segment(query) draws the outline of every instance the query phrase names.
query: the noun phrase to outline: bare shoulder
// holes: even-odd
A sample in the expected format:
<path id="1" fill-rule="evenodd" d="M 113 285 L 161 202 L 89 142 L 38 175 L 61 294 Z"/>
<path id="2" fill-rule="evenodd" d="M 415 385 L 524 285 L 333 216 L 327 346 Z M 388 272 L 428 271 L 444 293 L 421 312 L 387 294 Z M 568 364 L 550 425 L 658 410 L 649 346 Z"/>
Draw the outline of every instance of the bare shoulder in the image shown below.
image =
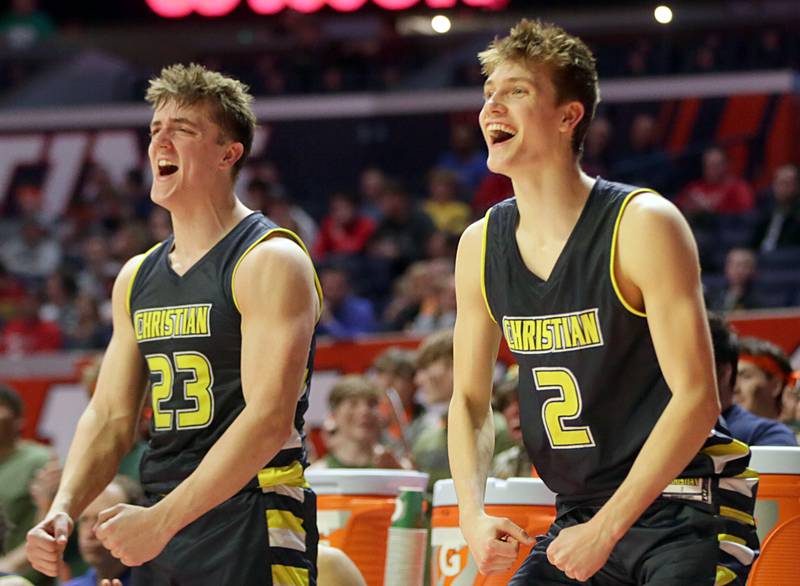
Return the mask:
<path id="1" fill-rule="evenodd" d="M 688 229 L 688 225 L 683 215 L 674 204 L 665 198 L 654 192 L 647 191 L 636 195 L 631 199 L 627 206 L 620 222 L 620 233 L 627 232 L 638 235 L 647 235 L 650 231 L 677 230 Z"/>
<path id="2" fill-rule="evenodd" d="M 475 253 L 480 254 L 483 244 L 484 233 L 486 220 L 485 218 L 481 218 L 468 226 L 461 235 L 459 243 L 459 256 L 466 254 L 471 255 Z"/>
<path id="3" fill-rule="evenodd" d="M 255 246 L 242 258 L 233 275 L 233 294 L 235 303 L 241 310 L 251 303 L 259 307 L 266 294 L 274 298 L 286 295 L 303 301 L 307 300 L 306 293 L 316 295 L 316 279 L 312 261 L 304 249 L 296 242 L 286 237 L 276 236 L 266 239 Z"/>

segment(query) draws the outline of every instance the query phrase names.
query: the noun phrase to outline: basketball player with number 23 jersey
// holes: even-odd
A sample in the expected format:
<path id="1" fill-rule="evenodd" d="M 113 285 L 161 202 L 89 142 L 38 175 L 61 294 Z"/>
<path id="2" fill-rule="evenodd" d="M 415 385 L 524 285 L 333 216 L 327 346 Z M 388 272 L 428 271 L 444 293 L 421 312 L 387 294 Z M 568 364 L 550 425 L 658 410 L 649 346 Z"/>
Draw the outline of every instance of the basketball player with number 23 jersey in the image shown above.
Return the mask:
<path id="1" fill-rule="evenodd" d="M 119 505 L 101 512 L 94 530 L 103 545 L 126 565 L 132 567 L 135 586 L 306 586 L 316 584 L 317 533 L 315 496 L 304 479 L 303 417 L 306 410 L 314 345 L 313 332 L 321 310 L 321 292 L 310 258 L 299 238 L 243 205 L 232 188 L 251 147 L 255 126 L 251 97 L 242 83 L 196 65 L 167 67 L 150 84 L 147 97 L 153 108 L 149 154 L 154 179 L 150 198 L 170 212 L 174 232 L 170 238 L 124 264 L 112 293 L 114 334 L 102 363 L 96 392 L 79 422 L 55 501 L 46 518 L 29 532 L 27 552 L 35 568 L 51 576 L 57 575 L 65 544 L 76 517 L 111 480 L 130 445 L 148 381 L 153 409 L 150 439 L 141 463 L 141 478 L 150 506 Z"/>
<path id="2" fill-rule="evenodd" d="M 697 249 L 687 224 L 675 207 L 653 191 L 587 177 L 578 166 L 582 143 L 599 99 L 595 59 L 583 42 L 555 26 L 524 20 L 478 55 L 487 77 L 479 123 L 488 147 L 488 167 L 511 178 L 515 197 L 494 206 L 462 235 L 456 260 L 457 314 L 454 349 L 454 393 L 449 412 L 449 459 L 458 497 L 461 529 L 482 574 L 507 571 L 516 560 L 521 542 L 534 547 L 509 584 L 544 586 L 568 584 L 674 586 L 742 585 L 759 546 L 752 514 L 758 477 L 748 468 L 749 447 L 730 438 L 720 425 L 714 363 L 700 283 Z M 509 520 L 486 515 L 483 500 L 493 441 L 490 402 L 493 372 L 502 336 L 520 367 L 518 393 L 525 446 L 543 482 L 557 494 L 557 516 L 547 534 L 534 539 Z"/>

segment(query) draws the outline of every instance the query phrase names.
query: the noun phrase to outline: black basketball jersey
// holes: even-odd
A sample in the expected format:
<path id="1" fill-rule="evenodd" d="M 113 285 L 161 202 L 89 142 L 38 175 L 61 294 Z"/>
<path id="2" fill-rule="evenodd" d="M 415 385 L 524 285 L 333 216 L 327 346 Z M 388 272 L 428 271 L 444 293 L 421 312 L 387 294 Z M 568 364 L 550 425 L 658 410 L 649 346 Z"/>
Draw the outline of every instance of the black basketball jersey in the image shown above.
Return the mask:
<path id="1" fill-rule="evenodd" d="M 173 236 L 147 252 L 132 279 L 129 291 L 129 311 L 140 350 L 147 364 L 151 387 L 153 414 L 150 439 L 141 464 L 141 481 L 146 490 L 155 493 L 166 493 L 191 474 L 211 447 L 245 407 L 241 378 L 241 318 L 234 295 L 233 278 L 239 263 L 256 244 L 277 233 L 292 239 L 305 248 L 297 236 L 281 228 L 258 212 L 253 212 L 240 222 L 183 275 L 179 276 L 171 267 L 168 258 L 173 242 Z M 267 467 L 289 466 L 298 462 L 305 467 L 303 419 L 307 407 L 315 344 L 312 340 L 308 358 L 308 371 L 302 389 L 298 389 L 293 434 Z M 250 485 L 259 485 L 255 477 Z"/>
<path id="2" fill-rule="evenodd" d="M 514 235 L 520 216 L 514 197 L 496 205 L 486 214 L 483 256 L 483 289 L 489 313 L 499 326 L 519 366 L 518 396 L 525 445 L 542 480 L 566 503 L 605 499 L 612 494 L 627 476 L 634 460 L 672 396 L 659 366 L 645 315 L 629 306 L 619 292 L 612 269 L 618 224 L 625 206 L 638 193 L 649 191 L 598 179 L 549 277 L 545 282 L 530 271 L 523 260 Z M 689 478 L 744 474 L 749 457 L 748 447 L 731 439 L 721 430 L 713 430 L 706 445 L 682 475 Z M 692 499 L 702 497 L 693 491 L 708 493 L 709 487 L 691 481 L 676 489 Z"/>

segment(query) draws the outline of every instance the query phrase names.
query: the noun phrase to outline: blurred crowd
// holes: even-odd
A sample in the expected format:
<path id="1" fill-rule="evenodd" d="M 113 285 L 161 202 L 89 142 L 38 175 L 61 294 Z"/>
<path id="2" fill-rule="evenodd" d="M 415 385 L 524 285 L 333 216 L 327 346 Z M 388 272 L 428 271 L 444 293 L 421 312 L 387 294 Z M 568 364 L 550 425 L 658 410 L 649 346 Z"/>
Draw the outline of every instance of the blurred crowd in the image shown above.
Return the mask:
<path id="1" fill-rule="evenodd" d="M 243 171 L 237 191 L 246 204 L 300 235 L 313 255 L 327 300 L 317 333 L 341 340 L 384 331 L 423 335 L 453 325 L 455 317 L 454 258 L 460 234 L 469 223 L 482 216 L 491 205 L 512 195 L 511 181 L 487 170 L 481 136 L 471 123 L 457 121 L 452 123 L 450 145 L 418 181 L 424 190 L 414 194 L 404 182 L 376 167 L 363 168 L 348 190 L 334 190 L 319 213 L 312 215 L 289 192 L 274 161 L 254 160 Z M 110 291 L 117 272 L 124 261 L 170 236 L 169 213 L 150 202 L 146 175 L 131 169 L 119 183 L 99 163 L 89 166 L 65 214 L 55 222 L 45 220 L 41 210 L 41 189 L 34 183 L 18 184 L 7 219 L 0 224 L 0 353 L 19 355 L 40 351 L 102 349 L 110 338 Z M 637 113 L 630 124 L 629 135 L 612 141 L 613 128 L 607 117 L 596 118 L 589 131 L 581 165 L 590 174 L 654 188 L 675 202 L 691 223 L 700 251 L 707 306 L 723 311 L 800 305 L 800 180 L 796 164 L 779 165 L 765 189 L 759 190 L 733 172 L 725 149 L 711 145 L 699 157 L 700 175 L 681 184 L 677 180 L 687 174 L 686 160 L 674 161 L 661 146 L 654 117 Z"/>

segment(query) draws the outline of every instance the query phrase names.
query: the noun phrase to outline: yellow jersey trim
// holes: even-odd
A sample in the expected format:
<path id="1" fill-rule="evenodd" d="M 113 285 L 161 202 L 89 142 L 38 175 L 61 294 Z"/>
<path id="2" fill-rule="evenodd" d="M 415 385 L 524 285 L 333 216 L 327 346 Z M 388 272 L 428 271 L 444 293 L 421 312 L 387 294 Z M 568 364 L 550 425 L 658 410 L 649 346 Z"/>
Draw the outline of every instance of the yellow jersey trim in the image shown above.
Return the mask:
<path id="1" fill-rule="evenodd" d="M 241 309 L 238 302 L 235 290 L 235 278 L 241 263 L 253 248 L 267 239 L 276 235 L 283 235 L 298 244 L 310 260 L 311 256 L 306 246 L 297 234 L 285 228 L 274 228 L 269 230 L 247 248 L 238 259 L 233 270 L 231 280 L 231 287 L 232 297 L 236 308 L 241 314 Z M 319 307 L 318 320 L 322 313 L 323 301 L 323 294 L 321 285 L 315 268 L 312 261 L 312 268 L 314 275 L 314 281 L 316 290 L 320 301 Z"/>
<path id="2" fill-rule="evenodd" d="M 301 535 L 305 535 L 306 531 L 303 526 L 304 521 L 288 510 L 274 509 L 266 509 L 266 516 L 269 529 L 285 529 Z"/>
<path id="3" fill-rule="evenodd" d="M 730 569 L 726 567 L 721 565 L 717 565 L 716 569 L 715 586 L 725 586 L 738 579 L 738 575 Z"/>
<path id="4" fill-rule="evenodd" d="M 309 573 L 309 569 L 285 565 L 273 564 L 271 566 L 272 583 L 276 586 L 307 586 L 310 582 Z"/>
<path id="5" fill-rule="evenodd" d="M 485 264 L 487 244 L 489 219 L 492 208 L 488 209 L 484 217 L 484 222 L 482 238 L 481 257 L 481 278 L 480 276 L 481 291 L 489 316 L 496 325 L 497 321 L 494 316 L 490 307 L 486 290 L 485 275 Z"/>
<path id="6" fill-rule="evenodd" d="M 749 448 L 746 444 L 739 440 L 731 439 L 730 443 L 712 445 L 701 449 L 701 453 L 708 455 L 712 457 L 719 456 L 733 456 L 737 455 L 744 456 L 749 453 Z M 746 468 L 742 475 L 746 474 L 749 469 L 752 473 L 752 469 Z"/>
<path id="7" fill-rule="evenodd" d="M 302 465 L 299 461 L 295 461 L 288 466 L 278 467 L 271 467 L 260 470 L 257 475 L 259 487 L 262 489 L 277 485 L 282 485 L 305 488 L 309 486 L 304 476 L 304 470 Z"/>
<path id="8" fill-rule="evenodd" d="M 642 189 L 637 189 L 627 194 L 618 212 L 613 231 L 610 255 L 610 275 L 613 288 L 616 295 L 623 306 L 631 313 L 640 317 L 646 317 L 646 313 L 633 308 L 624 297 L 618 285 L 615 273 L 615 262 L 618 234 L 619 227 L 621 222 L 622 216 L 627 206 L 636 195 L 643 193 L 653 193 L 659 195 L 651 189 L 644 188 Z"/>
<path id="9" fill-rule="evenodd" d="M 746 545 L 746 540 L 734 535 L 726 534 L 718 534 L 718 541 L 722 542 L 723 541 L 730 542 L 742 545 Z"/>
<path id="10" fill-rule="evenodd" d="M 738 521 L 742 523 L 747 525 L 754 526 L 755 522 L 754 518 L 750 515 L 742 511 L 729 507 L 724 506 L 720 506 L 719 514 L 724 517 L 730 518 Z"/>
<path id="11" fill-rule="evenodd" d="M 141 266 L 146 258 L 164 242 L 159 242 L 142 254 L 134 269 L 128 284 L 126 296 L 126 310 L 129 316 L 131 315 L 130 305 L 131 301 L 132 291 L 135 279 Z"/>

